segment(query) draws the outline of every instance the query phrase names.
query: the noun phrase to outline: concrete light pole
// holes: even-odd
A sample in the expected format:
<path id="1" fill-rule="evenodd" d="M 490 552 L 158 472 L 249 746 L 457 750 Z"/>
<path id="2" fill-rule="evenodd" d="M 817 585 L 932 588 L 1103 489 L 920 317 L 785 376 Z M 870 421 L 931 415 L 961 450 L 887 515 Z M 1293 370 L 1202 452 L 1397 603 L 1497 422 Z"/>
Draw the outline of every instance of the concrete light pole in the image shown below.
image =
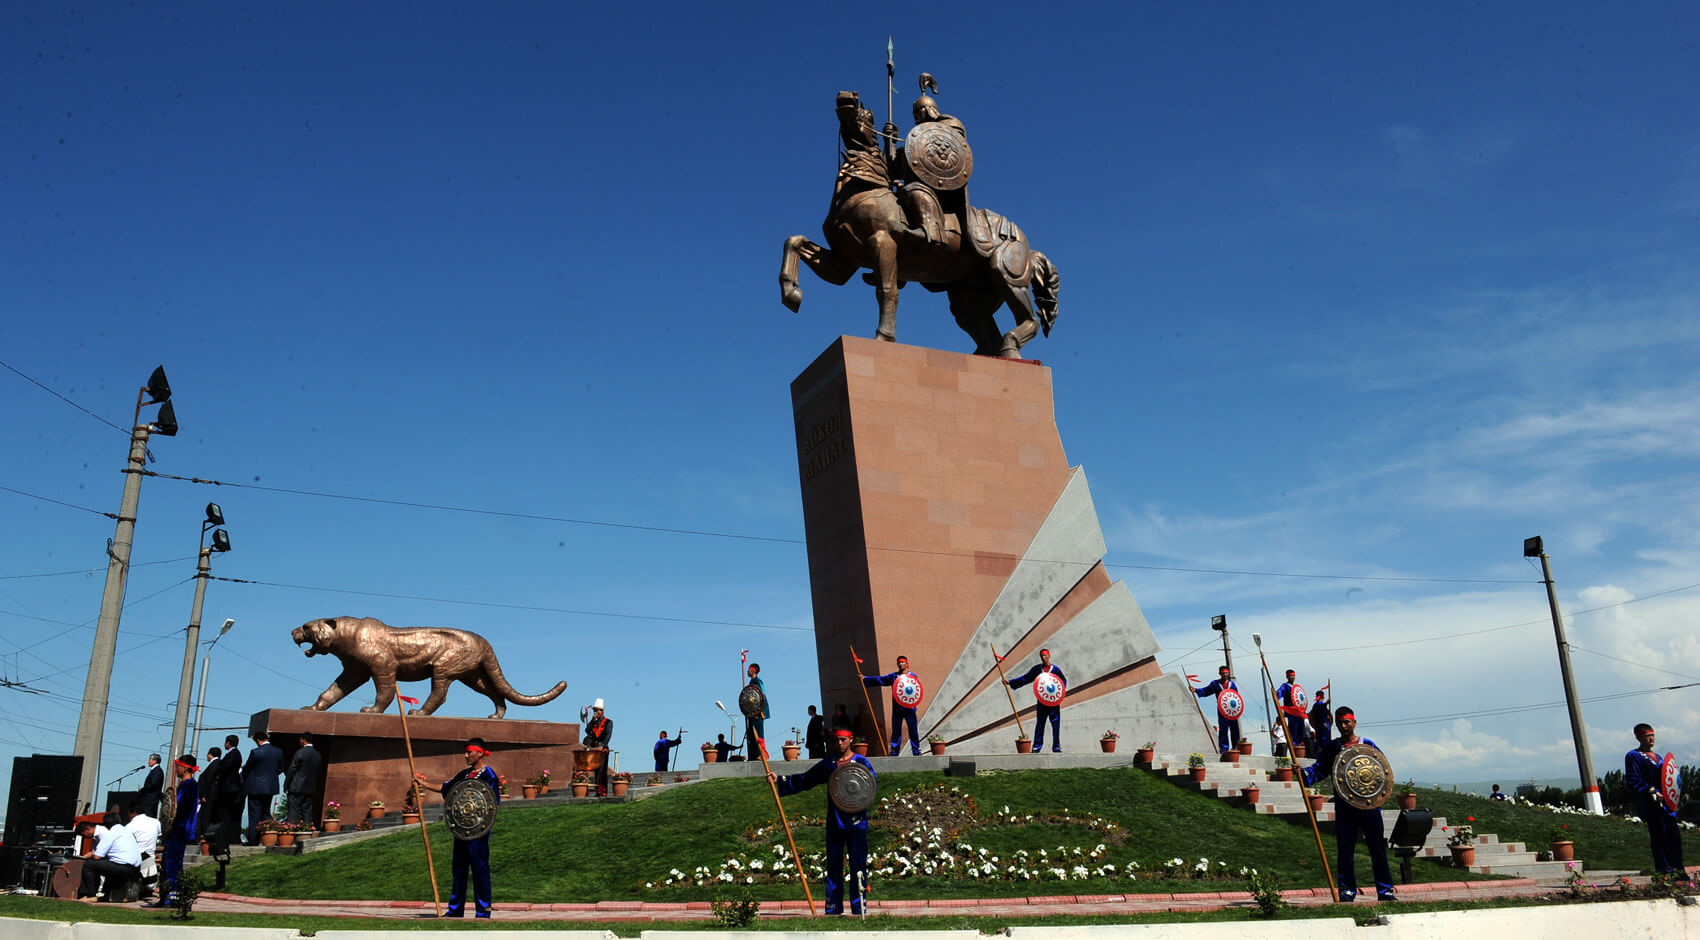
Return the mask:
<path id="1" fill-rule="evenodd" d="M 1524 557 L 1540 557 L 1544 581 L 1556 637 L 1561 673 L 1575 745 L 1585 807 L 1590 812 L 1601 816 L 1605 812 L 1596 776 L 1592 765 L 1585 725 L 1571 667 L 1568 644 L 1551 571 L 1549 556 L 1545 553 L 1541 537 L 1535 536 L 1524 541 Z"/>
<path id="2" fill-rule="evenodd" d="M 201 526 L 201 544 L 199 548 L 195 592 L 190 621 L 186 631 L 186 643 L 169 753 L 173 760 L 179 757 L 187 740 L 188 713 L 193 694 L 193 673 L 206 587 L 210 577 L 210 559 L 212 553 L 228 551 L 230 547 L 227 533 L 221 528 L 214 530 L 211 545 L 205 544 L 208 529 L 225 524 L 221 508 L 215 503 L 209 503 L 206 508 L 206 517 Z"/>
<path id="3" fill-rule="evenodd" d="M 124 471 L 126 478 L 114 536 L 108 547 L 109 563 L 72 754 L 83 759 L 78 791 L 79 809 L 94 805 L 100 776 L 100 761 L 115 653 L 138 508 L 140 484 L 147 458 L 147 442 L 151 433 L 173 437 L 178 429 L 170 397 L 170 390 L 162 365 L 154 370 L 145 386 L 140 389 L 133 417 L 129 456 Z M 162 404 L 154 422 L 140 423 L 140 409 L 147 404 Z"/>
<path id="4" fill-rule="evenodd" d="M 203 718 L 211 651 L 218 641 L 233 627 L 235 620 L 227 618 L 217 636 L 210 642 L 202 660 L 199 695 L 196 706 L 195 727 L 190 753 L 199 754 L 199 736 L 204 725 Z"/>

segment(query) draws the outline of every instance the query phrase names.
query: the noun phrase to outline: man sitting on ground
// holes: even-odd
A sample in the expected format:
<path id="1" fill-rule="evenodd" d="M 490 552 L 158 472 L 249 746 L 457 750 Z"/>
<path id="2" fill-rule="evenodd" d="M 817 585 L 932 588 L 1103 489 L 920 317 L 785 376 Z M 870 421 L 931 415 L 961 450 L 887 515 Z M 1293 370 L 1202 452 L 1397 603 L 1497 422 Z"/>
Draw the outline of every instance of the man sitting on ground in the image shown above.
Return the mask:
<path id="1" fill-rule="evenodd" d="M 78 892 L 79 898 L 94 898 L 98 893 L 102 878 L 106 878 L 106 893 L 109 900 L 121 897 L 120 891 L 126 884 L 139 880 L 141 857 L 133 834 L 118 822 L 114 814 L 108 814 L 104 830 L 100 833 L 92 854 L 84 864 L 81 885 Z M 78 835 L 86 839 L 94 835 L 96 826 L 91 822 L 85 822 L 78 825 Z"/>

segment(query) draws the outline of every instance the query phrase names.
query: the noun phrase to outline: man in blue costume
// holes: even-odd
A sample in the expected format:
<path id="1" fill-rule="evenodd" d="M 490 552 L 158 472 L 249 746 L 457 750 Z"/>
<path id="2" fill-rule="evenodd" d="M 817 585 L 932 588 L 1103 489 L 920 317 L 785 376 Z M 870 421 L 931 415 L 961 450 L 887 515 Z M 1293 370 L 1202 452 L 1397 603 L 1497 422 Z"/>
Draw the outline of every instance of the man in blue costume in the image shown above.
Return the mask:
<path id="1" fill-rule="evenodd" d="M 1337 793 L 1334 799 L 1335 831 L 1337 843 L 1336 873 L 1340 902 L 1351 902 L 1356 898 L 1357 888 L 1354 859 L 1356 845 L 1361 833 L 1371 861 L 1379 901 L 1397 901 L 1388 860 L 1385 827 L 1380 809 L 1359 810 L 1346 802 Z M 1343 706 L 1335 711 L 1335 724 L 1340 736 L 1327 742 L 1313 764 L 1302 769 L 1303 781 L 1308 787 L 1333 774 L 1335 762 L 1344 748 L 1361 742 L 1375 748 L 1373 740 L 1359 738 L 1355 733 L 1356 722 L 1353 710 Z"/>
<path id="2" fill-rule="evenodd" d="M 1650 724 L 1640 723 L 1633 729 L 1639 745 L 1625 756 L 1625 786 L 1634 797 L 1638 816 L 1648 825 L 1655 873 L 1671 875 L 1683 881 L 1691 880 L 1683 861 L 1680 829 L 1676 812 L 1665 805 L 1660 797 L 1664 760 L 1654 750 L 1655 730 Z"/>
<path id="3" fill-rule="evenodd" d="M 183 860 L 186 846 L 195 841 L 197 833 L 197 813 L 199 801 L 199 786 L 195 775 L 198 769 L 193 754 L 186 753 L 173 762 L 177 780 L 175 799 L 175 812 L 165 838 L 165 852 L 160 864 L 159 879 L 161 886 L 158 901 L 148 906 L 163 908 L 171 906 L 184 867 Z"/>
<path id="4" fill-rule="evenodd" d="M 769 701 L 765 693 L 765 686 L 759 676 L 761 668 L 758 663 L 750 663 L 747 668 L 748 685 L 754 685 L 761 693 L 761 714 L 757 717 L 746 717 L 745 760 L 750 761 L 757 761 L 761 759 L 760 742 L 765 740 L 765 719 L 772 717 Z"/>
<path id="5" fill-rule="evenodd" d="M 1219 668 L 1219 678 L 1208 685 L 1194 690 L 1196 697 L 1218 697 L 1219 725 L 1219 746 L 1221 754 L 1227 754 L 1230 750 L 1238 747 L 1241 737 L 1238 717 L 1229 718 L 1221 706 L 1220 696 L 1223 691 L 1231 689 L 1237 692 L 1237 686 L 1231 678 L 1229 667 L 1225 665 Z M 1243 711 L 1243 697 L 1239 708 Z"/>
<path id="6" fill-rule="evenodd" d="M 906 728 L 913 756 L 919 756 L 921 752 L 919 744 L 916 708 L 903 705 L 893 694 L 891 720 L 891 739 L 889 749 L 889 756 L 897 756 L 900 752 L 904 729 Z M 862 677 L 863 684 L 869 687 L 892 686 L 899 676 L 912 675 L 907 657 L 899 656 L 896 661 L 896 671 L 883 675 Z"/>
<path id="7" fill-rule="evenodd" d="M 1061 752 L 1060 741 L 1060 705 L 1052 706 L 1039 702 L 1036 709 L 1035 728 L 1032 750 L 1035 754 L 1042 752 L 1045 735 L 1045 725 L 1048 720 L 1052 730 L 1053 752 Z M 1051 664 L 1049 649 L 1041 649 L 1040 653 L 1041 663 L 1034 666 L 1023 676 L 1008 680 L 1008 685 L 1013 688 L 1020 687 L 1032 682 L 1042 673 L 1053 673 L 1066 686 L 1066 678 L 1060 668 Z"/>
<path id="8" fill-rule="evenodd" d="M 452 860 L 452 888 L 444 917 L 464 918 L 467 878 L 470 871 L 475 898 L 475 918 L 486 919 L 491 917 L 492 894 L 489 861 L 489 832 L 476 839 L 469 840 L 455 839 Z M 498 774 L 486 764 L 489 753 L 483 740 L 475 737 L 466 742 L 464 755 L 467 766 L 441 786 L 441 792 L 446 794 L 453 785 L 464 779 L 472 778 L 486 783 L 490 787 L 498 806 L 500 802 L 500 779 Z M 425 779 L 425 775 L 421 773 L 418 778 Z"/>
<path id="9" fill-rule="evenodd" d="M 658 740 L 653 748 L 655 763 L 655 773 L 663 773 L 669 771 L 669 759 L 672 748 L 679 746 L 682 741 L 682 728 L 679 738 L 669 740 L 664 729 L 660 732 Z"/>
<path id="10" fill-rule="evenodd" d="M 1292 745 L 1305 745 L 1308 754 L 1316 756 L 1319 743 L 1315 738 L 1308 722 L 1308 704 L 1303 697 L 1303 691 L 1296 681 L 1296 670 L 1288 669 L 1285 673 L 1286 680 L 1276 691 L 1277 704 L 1281 712 L 1289 718 L 1290 731 L 1293 737 Z"/>
<path id="11" fill-rule="evenodd" d="M 825 816 L 826 888 L 825 914 L 840 915 L 844 910 L 846 849 L 849 855 L 848 877 L 852 895 L 851 913 L 863 913 L 863 895 L 867 878 L 867 844 L 868 812 L 846 813 L 828 798 Z M 852 751 L 852 733 L 848 728 L 834 731 L 836 756 L 824 759 L 800 774 L 779 775 L 769 772 L 768 779 L 776 785 L 781 795 L 789 795 L 826 783 L 841 763 L 852 762 L 862 765 L 870 775 L 874 773 L 871 762 Z"/>

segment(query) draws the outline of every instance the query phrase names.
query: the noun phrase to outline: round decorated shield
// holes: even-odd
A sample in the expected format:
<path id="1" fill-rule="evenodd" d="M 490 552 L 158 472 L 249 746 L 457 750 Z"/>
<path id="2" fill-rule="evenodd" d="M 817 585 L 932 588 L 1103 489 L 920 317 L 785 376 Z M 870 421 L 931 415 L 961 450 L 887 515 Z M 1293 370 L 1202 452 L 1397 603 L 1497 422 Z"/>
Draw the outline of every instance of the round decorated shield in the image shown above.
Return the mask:
<path id="1" fill-rule="evenodd" d="M 765 696 L 760 686 L 750 683 L 741 690 L 738 700 L 739 711 L 747 718 L 763 718 L 763 708 L 765 704 Z"/>
<path id="2" fill-rule="evenodd" d="M 904 139 L 905 156 L 915 177 L 938 190 L 951 191 L 963 188 L 970 178 L 973 168 L 973 156 L 965 138 L 944 122 L 931 121 L 915 125 Z"/>
<path id="3" fill-rule="evenodd" d="M 1230 720 L 1237 720 L 1244 712 L 1244 700 L 1236 689 L 1222 689 L 1218 696 L 1218 704 L 1219 712 L 1223 718 Z"/>
<path id="4" fill-rule="evenodd" d="M 866 766 L 854 761 L 843 761 L 830 775 L 827 785 L 830 800 L 835 807 L 846 813 L 860 813 L 871 807 L 877 795 L 877 784 L 875 776 Z"/>
<path id="5" fill-rule="evenodd" d="M 1051 707 L 1059 706 L 1065 697 L 1066 691 L 1065 685 L 1061 677 L 1053 673 L 1042 673 L 1034 680 L 1033 687 L 1036 699 L 1040 704 Z"/>
<path id="6" fill-rule="evenodd" d="M 1306 692 L 1301 685 L 1295 682 L 1291 684 L 1289 695 L 1290 700 L 1289 704 L 1296 707 L 1304 708 L 1308 707 L 1308 697 Z"/>
<path id="7" fill-rule="evenodd" d="M 924 690 L 919 678 L 912 673 L 902 673 L 894 679 L 892 687 L 893 699 L 901 706 L 912 709 L 917 708 L 923 699 Z"/>
<path id="8" fill-rule="evenodd" d="M 1681 785 L 1679 769 L 1673 753 L 1667 753 L 1664 757 L 1660 780 L 1660 797 L 1668 810 L 1674 813 L 1678 811 L 1681 798 Z"/>
<path id="9" fill-rule="evenodd" d="M 1358 809 L 1367 810 L 1380 808 L 1393 792 L 1395 780 L 1391 766 L 1383 752 L 1371 745 L 1361 742 L 1342 749 L 1335 762 L 1332 773 L 1336 792 L 1346 803 Z"/>
<path id="10" fill-rule="evenodd" d="M 491 831 L 495 821 L 499 804 L 495 791 L 483 780 L 469 777 L 458 781 L 450 786 L 444 797 L 444 819 L 451 833 L 456 839 L 464 841 L 476 840 Z"/>

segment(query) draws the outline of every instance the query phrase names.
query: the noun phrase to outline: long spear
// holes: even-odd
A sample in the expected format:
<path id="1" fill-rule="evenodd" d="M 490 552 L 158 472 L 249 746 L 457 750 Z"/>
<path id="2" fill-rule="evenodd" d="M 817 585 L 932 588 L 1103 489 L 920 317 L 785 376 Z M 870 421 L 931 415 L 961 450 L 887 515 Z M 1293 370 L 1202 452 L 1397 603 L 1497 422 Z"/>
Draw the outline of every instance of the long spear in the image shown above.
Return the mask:
<path id="1" fill-rule="evenodd" d="M 816 915 L 815 907 L 802 864 L 801 858 L 797 851 L 792 832 L 777 790 L 777 784 L 770 769 L 764 739 L 757 738 L 758 749 L 763 763 L 765 776 L 770 785 L 788 842 L 809 907 L 811 917 Z"/>
<path id="2" fill-rule="evenodd" d="M 991 649 L 999 674 L 1018 726 L 1018 734 L 1025 737 L 1025 730 L 1011 692 L 1002 666 L 1003 658 L 996 653 L 995 644 L 988 644 Z"/>
<path id="3" fill-rule="evenodd" d="M 679 744 L 673 746 L 671 756 L 672 760 L 670 766 L 670 770 L 676 770 L 676 764 L 678 753 L 678 749 L 682 744 L 682 740 L 683 730 L 681 725 L 678 734 Z"/>
<path id="4" fill-rule="evenodd" d="M 888 36 L 887 55 L 888 95 L 888 125 L 894 122 L 893 99 L 894 95 L 894 76 L 895 72 L 894 61 L 894 49 L 891 37 Z"/>
<path id="5" fill-rule="evenodd" d="M 1195 693 L 1193 701 L 1208 736 L 1215 730 L 1212 726 L 1202 710 L 1202 706 L 1198 703 L 1198 697 Z M 1186 676 L 1191 681 L 1199 677 L 1192 675 Z M 1190 681 L 1188 684 L 1190 690 Z"/>
<path id="6" fill-rule="evenodd" d="M 1339 888 L 1333 876 L 1320 834 L 1315 810 L 1312 805 L 1304 781 L 1304 775 L 1294 759 L 1294 769 L 1300 769 L 1299 778 L 1301 785 L 1301 793 L 1308 817 L 1311 823 L 1323 869 L 1325 881 L 1330 887 L 1332 899 L 1337 903 L 1340 901 Z M 1254 642 L 1258 649 L 1263 674 L 1269 694 L 1273 697 L 1275 689 L 1266 659 L 1263 654 L 1261 635 L 1253 632 Z M 1275 701 L 1276 713 L 1286 733 L 1290 748 L 1296 740 L 1287 714 L 1280 709 L 1279 702 Z"/>
<path id="7" fill-rule="evenodd" d="M 864 662 L 856 653 L 852 644 L 850 646 L 850 652 L 855 663 L 858 677 L 858 683 L 862 689 L 869 714 L 873 717 L 879 739 L 878 753 L 882 756 L 886 755 L 887 745 L 879 713 L 872 708 L 871 701 L 867 689 L 866 683 L 862 681 L 861 666 Z"/>
<path id="8" fill-rule="evenodd" d="M 419 700 L 398 694 L 397 698 L 410 774 L 410 782 L 416 805 L 420 812 L 421 830 L 427 860 L 428 874 L 432 889 L 437 916 L 442 917 L 442 908 L 439 889 L 434 874 L 434 865 L 428 835 L 428 825 L 424 820 L 423 809 L 423 789 L 419 784 L 406 721 L 406 704 L 418 705 Z"/>

